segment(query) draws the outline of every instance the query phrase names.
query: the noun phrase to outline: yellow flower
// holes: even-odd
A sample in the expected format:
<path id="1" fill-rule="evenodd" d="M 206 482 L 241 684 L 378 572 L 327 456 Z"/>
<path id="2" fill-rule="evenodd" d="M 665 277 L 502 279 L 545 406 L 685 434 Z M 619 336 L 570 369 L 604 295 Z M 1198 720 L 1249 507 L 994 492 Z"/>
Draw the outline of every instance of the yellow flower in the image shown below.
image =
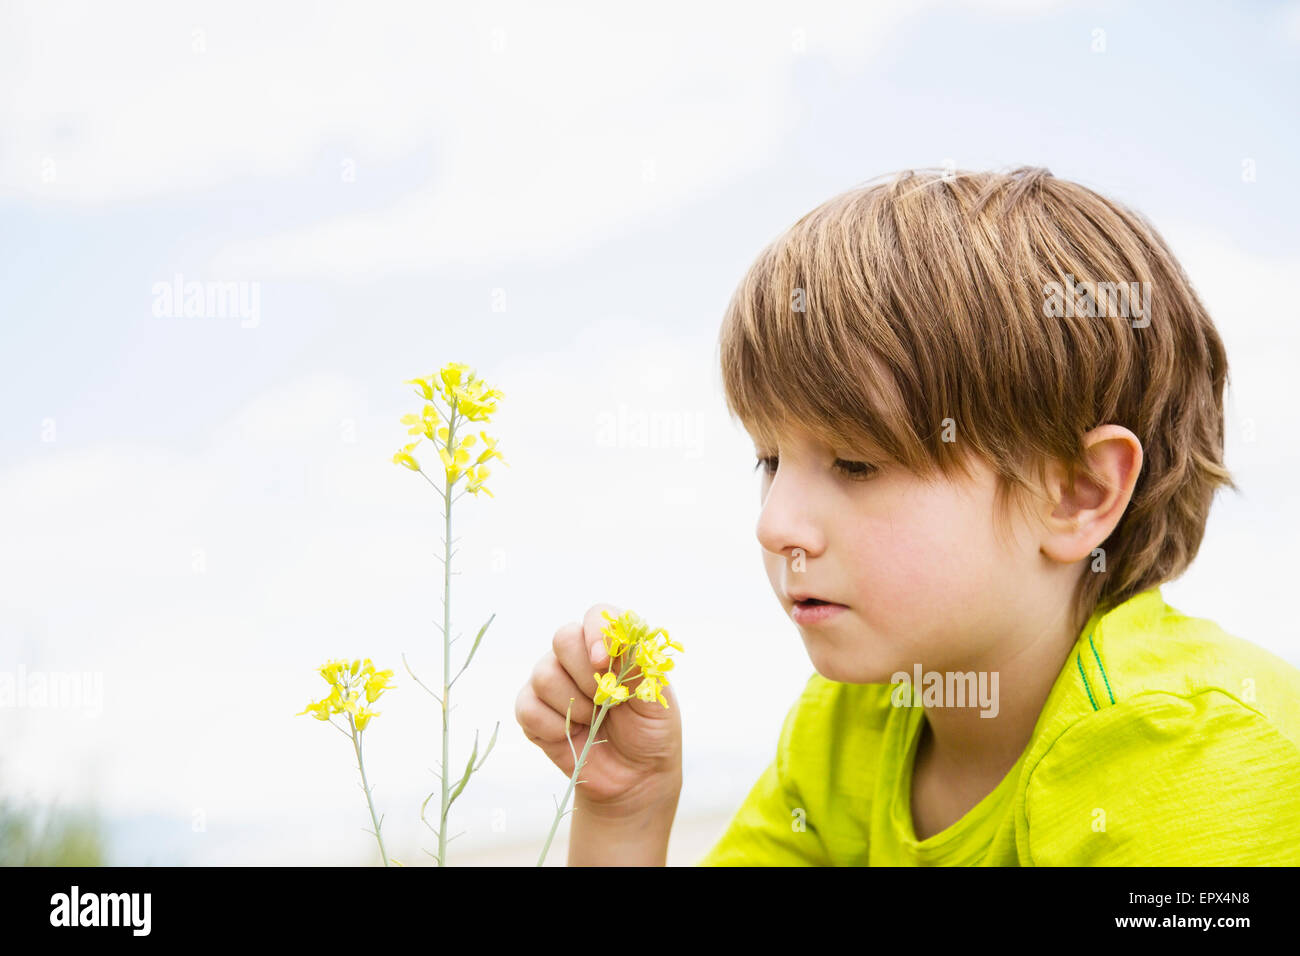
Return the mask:
<path id="1" fill-rule="evenodd" d="M 626 611 L 617 618 L 613 617 L 607 610 L 602 610 L 602 616 L 610 623 L 601 632 L 607 638 L 606 647 L 611 658 L 616 657 L 628 648 L 637 644 L 651 636 L 648 626 L 635 612 Z"/>
<path id="2" fill-rule="evenodd" d="M 393 456 L 393 463 L 402 464 L 414 471 L 421 471 L 418 461 L 412 457 L 410 453 L 416 446 L 418 442 L 406 445 Z"/>
<path id="3" fill-rule="evenodd" d="M 619 684 L 617 676 L 612 673 L 608 672 L 603 675 L 596 673 L 592 674 L 598 681 L 597 693 L 593 699 L 594 704 L 600 705 L 609 699 L 615 705 L 627 700 L 629 693 L 627 686 Z"/>
<path id="4" fill-rule="evenodd" d="M 491 389 L 481 380 L 472 379 L 464 385 L 451 388 L 451 396 L 455 399 L 457 408 L 469 421 L 488 421 L 490 415 L 496 411 L 496 400 L 505 396 L 497 389 Z"/>
<path id="5" fill-rule="evenodd" d="M 333 684 L 338 681 L 340 670 L 346 666 L 346 662 L 341 660 L 331 660 L 321 667 L 319 671 L 322 676 L 328 683 Z"/>
<path id="6" fill-rule="evenodd" d="M 469 478 L 465 490 L 476 495 L 480 490 L 486 493 L 491 497 L 494 497 L 491 491 L 482 484 L 490 474 L 489 469 L 485 466 L 478 466 L 477 469 L 472 466 L 466 472 Z"/>
<path id="7" fill-rule="evenodd" d="M 433 397 L 433 392 L 432 379 L 428 380 L 417 378 L 416 379 L 408 380 L 404 384 L 414 384 L 420 387 L 421 393 L 426 401 L 431 401 Z"/>
<path id="8" fill-rule="evenodd" d="M 469 453 L 457 447 L 454 459 L 450 456 L 445 448 L 439 448 L 438 452 L 444 466 L 448 482 L 453 483 L 457 480 L 462 471 L 463 466 L 469 461 Z"/>
<path id="9" fill-rule="evenodd" d="M 635 653 L 635 660 L 642 673 L 666 683 L 665 673 L 673 668 L 675 662 L 666 656 L 666 647 L 658 647 L 652 642 L 644 642 L 637 645 Z"/>
<path id="10" fill-rule="evenodd" d="M 310 712 L 317 720 L 328 720 L 331 712 L 328 700 L 324 700 L 317 702 L 309 703 L 305 709 L 295 715 L 302 715 Z"/>
<path id="11" fill-rule="evenodd" d="M 413 413 L 405 415 L 401 418 L 401 422 L 409 426 L 408 435 L 420 435 L 433 439 L 439 419 L 436 406 L 430 403 L 425 405 L 420 416 Z"/>
<path id="12" fill-rule="evenodd" d="M 668 648 L 683 650 L 682 646 L 669 638 L 668 632 L 661 628 L 652 630 L 640 616 L 629 610 L 615 617 L 606 610 L 601 613 L 608 623 L 602 632 L 611 661 L 630 649 L 641 672 L 635 676 L 642 677 L 634 695 L 639 699 L 652 702 L 657 701 L 665 707 L 669 706 L 662 694 L 662 688 L 668 685 L 667 672 L 673 668 L 675 662 L 668 657 Z M 608 685 L 604 690 L 607 696 L 612 696 L 613 686 L 597 675 L 598 679 Z M 611 672 L 607 677 L 616 680 Z"/>
<path id="13" fill-rule="evenodd" d="M 486 447 L 479 455 L 475 464 L 483 464 L 494 458 L 499 458 L 503 463 L 508 464 L 503 457 L 496 449 L 498 439 L 491 438 L 484 432 L 479 432 L 480 435 Z"/>
<path id="14" fill-rule="evenodd" d="M 330 693 L 320 701 L 311 704 L 299 714 L 312 713 L 317 719 L 326 720 L 333 714 L 350 714 L 359 729 L 364 729 L 372 716 L 379 716 L 377 712 L 369 711 L 361 701 L 363 692 L 366 698 L 365 703 L 373 703 L 385 691 L 392 688 L 391 679 L 394 672 L 390 669 L 378 671 L 370 658 L 360 658 L 350 661 L 343 659 L 331 660 L 317 670 L 330 685 Z"/>
<path id="15" fill-rule="evenodd" d="M 439 374 L 444 386 L 444 390 L 454 388 L 460 384 L 466 373 L 470 373 L 472 379 L 472 372 L 467 364 L 451 362 L 445 365 L 441 370 Z"/>
<path id="16" fill-rule="evenodd" d="M 447 476 L 452 483 L 468 471 L 472 480 L 468 490 L 475 494 L 482 490 L 487 471 L 475 473 L 471 466 L 480 466 L 495 458 L 504 459 L 495 448 L 497 442 L 482 431 L 477 438 L 472 434 L 466 434 L 453 444 L 449 442 L 451 426 L 462 420 L 484 422 L 496 409 L 496 401 L 504 396 L 501 391 L 491 388 L 466 364 L 451 362 L 429 377 L 407 380 L 408 384 L 416 385 L 426 403 L 420 414 L 410 413 L 402 416 L 401 421 L 409 435 L 418 436 L 417 442 L 403 447 L 393 455 L 393 462 L 418 472 L 423 470 L 412 453 L 421 438 L 441 439 L 444 447 L 438 450 Z M 439 409 L 433 402 L 434 393 L 441 394 L 451 407 L 449 421 L 440 427 Z M 478 438 L 482 439 L 484 448 L 473 461 L 468 450 L 477 444 Z"/>
<path id="17" fill-rule="evenodd" d="M 652 674 L 643 676 L 634 695 L 639 699 L 646 702 L 659 702 L 667 709 L 668 705 L 661 692 L 661 684 Z"/>
<path id="18" fill-rule="evenodd" d="M 371 674 L 364 687 L 368 704 L 375 702 L 381 694 L 392 686 L 389 682 L 394 674 L 391 668 Z"/>

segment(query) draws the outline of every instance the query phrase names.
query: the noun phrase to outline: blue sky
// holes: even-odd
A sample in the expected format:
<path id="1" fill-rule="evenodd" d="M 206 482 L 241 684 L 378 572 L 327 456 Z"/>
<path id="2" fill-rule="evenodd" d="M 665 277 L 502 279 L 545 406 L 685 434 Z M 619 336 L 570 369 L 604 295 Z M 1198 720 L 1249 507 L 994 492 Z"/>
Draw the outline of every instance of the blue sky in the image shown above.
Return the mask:
<path id="1" fill-rule="evenodd" d="M 504 738 L 466 810 L 464 847 L 533 833 L 563 782 L 514 726 L 513 697 L 556 627 L 599 600 L 652 609 L 683 632 L 682 696 L 692 708 L 683 814 L 736 805 L 772 751 L 780 721 L 811 666 L 764 580 L 753 531 L 757 501 L 749 444 L 725 419 L 714 352 L 721 311 L 748 262 L 783 227 L 834 193 L 897 168 L 953 164 L 971 169 L 1040 164 L 1137 207 L 1169 239 L 1221 327 L 1231 360 L 1229 459 L 1246 492 L 1218 503 L 1200 560 L 1165 596 L 1299 662 L 1300 639 L 1289 619 L 1289 545 L 1300 525 L 1290 469 L 1296 462 L 1296 307 L 1288 284 L 1300 261 L 1296 168 L 1300 5 L 925 2 L 899 5 L 667 3 L 626 16 L 597 5 L 376 5 L 136 4 L 132 13 L 64 3 L 6 5 L 0 20 L 0 452 L 0 668 L 100 669 L 106 678 L 105 716 L 0 711 L 0 764 L 15 789 L 43 797 L 94 801 L 133 835 L 120 843 L 121 862 L 352 858 L 365 852 L 363 836 L 321 844 L 357 807 L 347 755 L 292 712 L 313 692 L 317 659 L 359 652 L 389 659 L 428 643 L 434 502 L 389 461 L 413 402 L 401 381 L 451 360 L 469 362 L 506 392 L 498 429 L 508 461 L 489 500 L 466 507 L 462 630 L 501 610 L 477 666 L 493 674 L 464 699 L 459 740 L 500 719 Z M 723 738 L 702 677 L 728 653 L 710 634 L 749 633 L 770 652 L 745 675 L 772 688 L 742 742 Z M 260 321 L 155 317 L 152 288 L 178 274 L 196 281 L 258 283 Z M 397 817 L 428 776 L 404 757 L 426 739 L 420 700 L 394 695 L 392 731 L 374 744 Z M 698 443 L 602 448 L 593 423 L 620 408 L 700 425 Z M 310 820 L 311 836 L 266 837 L 275 820 Z M 197 807 L 223 840 L 191 838 Z M 502 832 L 483 823 L 503 807 L 512 823 Z M 706 569 L 710 596 L 691 586 Z"/>

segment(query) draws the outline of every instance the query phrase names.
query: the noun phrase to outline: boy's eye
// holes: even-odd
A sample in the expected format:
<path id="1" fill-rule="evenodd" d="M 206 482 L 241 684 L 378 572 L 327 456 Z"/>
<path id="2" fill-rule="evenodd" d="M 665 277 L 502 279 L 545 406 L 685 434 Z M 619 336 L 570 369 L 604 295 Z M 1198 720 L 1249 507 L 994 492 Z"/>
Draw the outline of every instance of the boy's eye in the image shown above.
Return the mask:
<path id="1" fill-rule="evenodd" d="M 871 477 L 878 470 L 876 466 L 867 462 L 857 461 L 847 461 L 840 459 L 836 459 L 835 465 L 852 478 L 860 480 Z"/>
<path id="2" fill-rule="evenodd" d="M 863 480 L 872 476 L 878 471 L 878 467 L 867 462 L 836 459 L 833 465 L 853 480 Z M 779 456 L 767 456 L 757 458 L 755 470 L 763 469 L 763 473 L 770 476 L 774 474 L 779 464 Z"/>

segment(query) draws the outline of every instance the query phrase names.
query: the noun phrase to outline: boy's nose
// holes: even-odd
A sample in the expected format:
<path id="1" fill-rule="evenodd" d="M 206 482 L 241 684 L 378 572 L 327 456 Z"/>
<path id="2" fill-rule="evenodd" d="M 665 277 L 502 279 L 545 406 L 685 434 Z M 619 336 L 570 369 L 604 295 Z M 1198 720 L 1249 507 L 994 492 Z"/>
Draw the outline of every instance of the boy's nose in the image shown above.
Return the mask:
<path id="1" fill-rule="evenodd" d="M 797 548 L 809 557 L 818 554 L 825 548 L 825 536 L 807 494 L 790 481 L 783 483 L 779 478 L 771 484 L 762 506 L 756 527 L 756 537 L 765 551 L 790 557 Z"/>

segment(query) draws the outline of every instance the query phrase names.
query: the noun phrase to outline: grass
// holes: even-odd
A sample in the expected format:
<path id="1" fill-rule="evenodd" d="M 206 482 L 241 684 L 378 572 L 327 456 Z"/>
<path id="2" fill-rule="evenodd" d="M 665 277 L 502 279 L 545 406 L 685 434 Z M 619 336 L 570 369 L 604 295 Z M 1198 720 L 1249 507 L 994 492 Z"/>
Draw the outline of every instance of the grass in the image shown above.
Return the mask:
<path id="1" fill-rule="evenodd" d="M 104 837 L 100 823 L 95 814 L 89 812 L 20 804 L 9 798 L 0 797 L 0 866 L 102 866 L 104 859 Z"/>

